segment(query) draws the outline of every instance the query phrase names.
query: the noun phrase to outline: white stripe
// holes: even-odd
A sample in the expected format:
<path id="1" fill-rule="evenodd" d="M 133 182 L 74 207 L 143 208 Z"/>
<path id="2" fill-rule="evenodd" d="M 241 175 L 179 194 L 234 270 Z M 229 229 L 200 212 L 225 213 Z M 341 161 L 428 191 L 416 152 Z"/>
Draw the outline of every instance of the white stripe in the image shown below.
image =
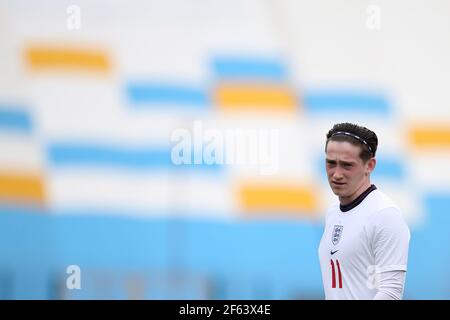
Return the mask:
<path id="1" fill-rule="evenodd" d="M 120 172 L 104 169 L 67 169 L 63 170 L 54 170 L 48 180 L 48 192 L 50 207 L 57 212 L 69 211 L 79 208 L 87 208 L 120 212 L 127 214 L 156 214 L 179 213 L 191 216 L 205 216 L 210 218 L 221 217 L 228 217 L 237 211 L 235 207 L 233 190 L 221 177 L 190 173 L 186 174 L 170 173 L 163 171 L 149 174 L 124 172 Z"/>
<path id="2" fill-rule="evenodd" d="M 6 170 L 19 171 L 23 173 L 30 172 L 30 173 L 42 171 L 43 165 L 43 157 L 40 145 L 33 139 L 28 136 L 13 135 L 9 135 L 0 134 L 0 166 L 1 170 Z"/>
<path id="3" fill-rule="evenodd" d="M 49 204 L 51 208 L 57 211 L 64 211 L 68 209 L 84 208 L 109 209 L 113 211 L 124 212 L 141 212 L 144 214 L 149 214 L 167 211 L 170 207 L 170 190 L 169 175 L 163 172 L 156 174 L 144 174 L 138 171 L 136 174 L 124 173 L 119 173 L 108 170 L 84 170 L 75 170 L 53 171 L 49 177 L 47 185 L 48 189 Z"/>

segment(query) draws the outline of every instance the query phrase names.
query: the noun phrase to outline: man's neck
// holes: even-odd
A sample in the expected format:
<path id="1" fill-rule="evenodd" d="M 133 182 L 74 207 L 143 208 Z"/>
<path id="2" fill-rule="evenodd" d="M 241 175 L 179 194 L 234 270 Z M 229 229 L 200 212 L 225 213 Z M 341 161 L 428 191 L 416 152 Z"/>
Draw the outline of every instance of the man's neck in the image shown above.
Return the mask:
<path id="1" fill-rule="evenodd" d="M 362 184 L 355 192 L 354 194 L 348 197 L 339 197 L 340 204 L 342 205 L 346 205 L 352 202 L 356 199 L 365 191 L 371 186 L 370 180 L 368 180 Z"/>

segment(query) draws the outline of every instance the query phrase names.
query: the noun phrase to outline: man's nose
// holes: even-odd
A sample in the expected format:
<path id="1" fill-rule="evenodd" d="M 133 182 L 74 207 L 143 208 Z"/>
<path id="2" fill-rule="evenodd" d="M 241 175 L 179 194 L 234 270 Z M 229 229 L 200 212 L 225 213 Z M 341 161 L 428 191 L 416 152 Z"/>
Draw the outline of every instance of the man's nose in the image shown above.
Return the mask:
<path id="1" fill-rule="evenodd" d="M 338 168 L 337 168 L 334 170 L 333 177 L 335 180 L 339 180 L 343 178 L 343 176 L 342 171 Z"/>

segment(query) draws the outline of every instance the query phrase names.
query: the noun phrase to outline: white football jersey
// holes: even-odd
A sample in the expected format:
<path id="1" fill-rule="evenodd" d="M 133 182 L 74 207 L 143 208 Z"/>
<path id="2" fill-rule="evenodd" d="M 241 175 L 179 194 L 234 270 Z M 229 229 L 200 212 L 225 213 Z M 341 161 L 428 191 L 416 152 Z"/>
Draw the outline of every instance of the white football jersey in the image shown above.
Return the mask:
<path id="1" fill-rule="evenodd" d="M 373 299 L 377 292 L 377 280 L 380 273 L 388 271 L 407 271 L 407 265 L 410 234 L 409 229 L 399 209 L 387 196 L 373 186 L 355 200 L 352 204 L 342 207 L 338 204 L 331 206 L 327 213 L 324 232 L 319 247 L 319 254 L 324 290 L 326 299 Z"/>

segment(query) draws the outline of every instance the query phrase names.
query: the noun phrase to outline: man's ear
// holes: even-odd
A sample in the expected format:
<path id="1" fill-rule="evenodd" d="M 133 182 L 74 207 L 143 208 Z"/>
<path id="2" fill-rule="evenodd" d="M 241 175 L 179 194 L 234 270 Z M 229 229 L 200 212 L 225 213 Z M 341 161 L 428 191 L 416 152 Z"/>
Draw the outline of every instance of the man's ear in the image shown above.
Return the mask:
<path id="1" fill-rule="evenodd" d="M 376 165 L 376 160 L 373 156 L 372 158 L 368 160 L 367 164 L 367 168 L 366 175 L 370 174 L 374 169 Z"/>

